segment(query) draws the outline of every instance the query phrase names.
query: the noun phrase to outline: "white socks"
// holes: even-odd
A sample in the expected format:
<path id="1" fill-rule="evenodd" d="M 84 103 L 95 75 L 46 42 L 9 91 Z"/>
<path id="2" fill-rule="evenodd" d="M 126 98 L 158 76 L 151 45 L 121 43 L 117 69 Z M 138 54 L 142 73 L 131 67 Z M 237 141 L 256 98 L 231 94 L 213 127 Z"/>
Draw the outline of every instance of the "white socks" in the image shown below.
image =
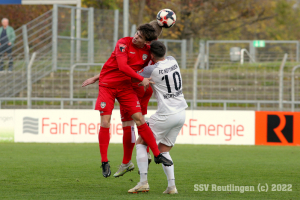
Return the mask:
<path id="1" fill-rule="evenodd" d="M 136 147 L 137 154 L 136 155 L 137 163 L 140 173 L 140 183 L 147 181 L 148 163 L 147 146 L 146 146 L 142 144 L 137 144 Z M 166 166 L 162 165 L 164 171 L 167 177 L 168 183 L 168 187 L 175 186 L 174 163 L 172 166 Z M 163 156 L 172 161 L 172 159 L 169 153 L 170 152 L 162 152 Z"/>
<path id="2" fill-rule="evenodd" d="M 168 187 L 175 186 L 175 181 L 174 168 L 174 164 L 171 166 L 165 166 L 162 164 L 163 169 L 167 177 L 168 183 Z M 162 152 L 163 156 L 172 161 L 172 159 L 169 153 L 170 152 L 163 152 L 163 154 Z"/>
<path id="3" fill-rule="evenodd" d="M 140 181 L 141 183 L 147 181 L 148 162 L 147 150 L 147 146 L 146 146 L 142 144 L 137 144 L 136 147 L 137 154 L 136 155 L 137 163 L 140 173 Z"/>

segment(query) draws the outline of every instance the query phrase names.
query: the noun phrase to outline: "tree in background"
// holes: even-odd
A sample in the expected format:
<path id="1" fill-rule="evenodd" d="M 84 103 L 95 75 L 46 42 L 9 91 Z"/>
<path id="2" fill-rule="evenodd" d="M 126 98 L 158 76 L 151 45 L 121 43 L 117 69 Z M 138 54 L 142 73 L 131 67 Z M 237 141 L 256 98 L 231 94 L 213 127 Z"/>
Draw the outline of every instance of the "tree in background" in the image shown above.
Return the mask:
<path id="1" fill-rule="evenodd" d="M 224 1 L 214 0 L 167 0 L 163 1 L 146 1 L 145 9 L 145 13 L 143 18 L 145 22 L 155 18 L 158 11 L 164 8 L 172 9 L 177 14 L 177 19 L 176 26 L 172 27 L 172 30 L 166 32 L 162 37 L 169 37 L 179 39 L 188 39 L 192 37 L 198 37 L 210 39 L 241 39 L 241 37 L 256 37 L 256 30 L 253 29 L 253 25 L 258 26 L 262 22 L 267 23 L 266 21 L 274 19 L 276 15 L 274 11 L 275 6 L 274 1 L 266 0 L 228 0 Z M 131 11 L 131 20 L 136 19 L 137 14 L 136 9 L 138 0 L 131 0 L 133 8 Z"/>
<path id="2" fill-rule="evenodd" d="M 0 5 L 0 19 L 4 18 L 8 18 L 10 21 L 10 25 L 15 29 L 16 29 L 36 18 L 39 16 L 52 9 L 53 5 Z"/>
<path id="3" fill-rule="evenodd" d="M 300 24 L 300 6 L 296 0 L 207 0 L 159 0 L 155 1 L 151 0 L 129 0 L 130 14 L 130 23 L 138 25 L 156 19 L 156 15 L 158 11 L 164 8 L 172 9 L 177 14 L 177 21 L 175 26 L 168 30 L 163 31 L 162 38 L 185 39 L 195 38 L 208 39 L 229 39 L 233 40 L 248 39 L 293 40 L 299 40 L 298 28 Z M 48 11 L 52 9 L 52 5 L 0 5 L 0 18 L 6 17 L 10 20 L 10 24 L 16 29 Z M 96 9 L 119 9 L 121 14 L 123 10 L 123 0 L 82 0 L 83 7 L 93 7 Z"/>
<path id="4" fill-rule="evenodd" d="M 267 25 L 263 27 L 266 36 L 265 37 L 276 40 L 299 40 L 300 38 L 299 32 L 300 22 L 300 9 L 300 5 L 297 4 L 297 1 L 292 1 L 278 0 L 274 6 L 274 11 L 276 14 L 274 20 L 270 21 Z"/>
<path id="5" fill-rule="evenodd" d="M 82 6 L 87 7 L 93 7 L 97 9 L 122 9 L 123 4 L 123 0 L 82 0 Z"/>

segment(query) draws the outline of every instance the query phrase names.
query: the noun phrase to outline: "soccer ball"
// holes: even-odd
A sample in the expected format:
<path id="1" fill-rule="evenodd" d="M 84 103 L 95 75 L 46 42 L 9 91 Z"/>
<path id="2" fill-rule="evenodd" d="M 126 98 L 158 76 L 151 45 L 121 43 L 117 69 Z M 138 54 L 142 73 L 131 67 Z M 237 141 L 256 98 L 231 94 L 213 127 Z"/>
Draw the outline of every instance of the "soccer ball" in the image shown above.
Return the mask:
<path id="1" fill-rule="evenodd" d="M 173 26 L 175 24 L 176 20 L 176 16 L 174 12 L 172 10 L 168 9 L 163 9 L 159 11 L 157 15 L 157 19 L 158 25 L 165 28 L 169 28 Z"/>

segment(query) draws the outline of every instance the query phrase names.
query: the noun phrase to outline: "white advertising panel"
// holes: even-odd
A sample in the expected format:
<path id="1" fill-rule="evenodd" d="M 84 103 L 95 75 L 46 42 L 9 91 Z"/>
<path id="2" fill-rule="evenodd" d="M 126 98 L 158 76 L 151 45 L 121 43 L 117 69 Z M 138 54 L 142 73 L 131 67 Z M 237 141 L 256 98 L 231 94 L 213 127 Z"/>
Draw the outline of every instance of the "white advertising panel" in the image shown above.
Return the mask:
<path id="1" fill-rule="evenodd" d="M 61 143 L 81 143 L 98 142 L 98 135 L 100 127 L 100 115 L 98 111 L 92 110 L 16 110 L 16 116 L 15 120 L 16 124 L 15 135 L 15 142 L 38 142 Z M 111 129 L 111 136 L 110 143 L 122 143 L 122 126 L 120 118 L 119 110 L 114 110 L 112 118 Z"/>
<path id="2" fill-rule="evenodd" d="M 0 142 L 14 142 L 14 111 L 16 110 L 8 109 L 0 109 Z"/>
<path id="3" fill-rule="evenodd" d="M 186 120 L 184 125 L 176 140 L 176 144 L 217 144 L 240 145 L 254 145 L 255 141 L 255 111 L 192 111 L 186 110 Z"/>
<path id="4" fill-rule="evenodd" d="M 98 135 L 100 127 L 100 116 L 98 111 L 92 110 L 15 110 L 16 115 L 15 120 L 15 142 L 52 142 L 56 143 L 67 142 L 83 143 L 88 142 L 98 142 Z M 177 138 L 176 144 L 217 144 L 240 145 L 254 145 L 255 141 L 255 111 L 195 111 L 187 110 L 185 123 Z M 110 143 L 122 143 L 122 137 L 123 133 L 119 110 L 114 110 L 111 118 L 110 139 Z M 149 118 L 156 111 L 150 110 L 145 118 Z"/>

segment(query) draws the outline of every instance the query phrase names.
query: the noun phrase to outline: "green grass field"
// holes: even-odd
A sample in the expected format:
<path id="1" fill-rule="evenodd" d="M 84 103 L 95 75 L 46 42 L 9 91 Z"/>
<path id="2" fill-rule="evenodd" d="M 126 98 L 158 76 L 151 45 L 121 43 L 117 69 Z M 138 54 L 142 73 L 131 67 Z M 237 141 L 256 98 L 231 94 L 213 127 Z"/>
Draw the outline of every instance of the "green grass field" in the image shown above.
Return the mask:
<path id="1" fill-rule="evenodd" d="M 300 199 L 300 161 L 300 147 L 244 146 L 190 145 L 176 145 L 171 153 L 175 166 L 176 185 L 179 192 L 178 196 L 161 194 L 167 188 L 167 181 L 161 165 L 151 163 L 148 176 L 150 188 L 150 193 L 128 194 L 127 190 L 135 186 L 139 179 L 136 169 L 120 178 L 110 177 L 106 179 L 102 176 L 100 168 L 100 158 L 98 144 L 35 144 L 13 143 L 0 143 L 0 199 L 150 199 L 165 199 L 169 198 L 186 199 Z M 255 186 L 255 191 L 241 193 L 237 191 L 210 191 L 194 191 L 194 184 L 215 184 L 222 187 L 232 183 L 236 186 Z M 110 144 L 109 149 L 109 157 L 112 173 L 116 172 L 122 160 L 122 144 Z M 292 191 L 270 191 L 273 184 L 292 184 Z M 269 187 L 269 192 L 259 192 L 256 187 L 259 183 L 263 184 L 267 183 Z M 137 168 L 134 149 L 134 151 L 133 160 Z"/>

